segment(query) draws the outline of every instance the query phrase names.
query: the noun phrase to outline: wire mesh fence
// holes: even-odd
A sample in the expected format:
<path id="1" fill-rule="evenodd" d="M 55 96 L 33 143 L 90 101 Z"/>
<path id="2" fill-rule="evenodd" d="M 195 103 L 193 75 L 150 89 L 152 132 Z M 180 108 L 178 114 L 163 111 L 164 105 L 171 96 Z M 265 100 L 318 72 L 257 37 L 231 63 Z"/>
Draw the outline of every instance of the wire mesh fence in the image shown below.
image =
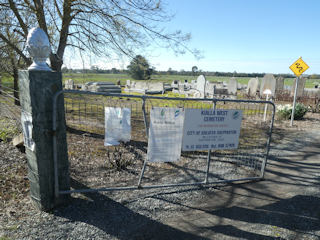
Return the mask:
<path id="1" fill-rule="evenodd" d="M 0 128 L 16 128 L 16 132 L 22 131 L 21 120 L 21 108 L 17 103 L 19 102 L 19 98 L 15 96 L 18 91 L 14 89 L 9 86 L 4 86 L 6 85 L 2 84 L 0 90 L 0 119 L 2 123 Z"/>
<path id="2" fill-rule="evenodd" d="M 64 91 L 65 111 L 67 130 L 68 150 L 70 165 L 70 173 L 73 178 L 86 185 L 88 189 L 74 190 L 70 192 L 83 191 L 146 188 L 186 185 L 256 179 L 263 177 L 264 169 L 268 154 L 275 110 L 273 103 L 264 101 L 213 99 L 168 98 L 158 97 L 108 94 L 73 91 Z M 147 162 L 148 136 L 150 121 L 150 110 L 157 107 L 164 108 L 197 109 L 220 109 L 225 110 L 229 109 L 242 110 L 242 121 L 238 148 L 230 150 L 214 150 L 182 151 L 179 161 L 170 162 Z M 104 146 L 105 122 L 105 107 L 122 108 L 127 108 L 131 110 L 131 140 L 125 143 L 121 142 L 118 146 Z"/>

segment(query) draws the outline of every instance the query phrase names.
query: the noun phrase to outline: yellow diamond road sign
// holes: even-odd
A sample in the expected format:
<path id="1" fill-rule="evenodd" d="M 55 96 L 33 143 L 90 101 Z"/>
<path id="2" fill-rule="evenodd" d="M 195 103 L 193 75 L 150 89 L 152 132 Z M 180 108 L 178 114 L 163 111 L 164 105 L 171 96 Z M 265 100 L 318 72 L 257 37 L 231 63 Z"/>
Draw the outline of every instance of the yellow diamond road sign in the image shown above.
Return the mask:
<path id="1" fill-rule="evenodd" d="M 291 65 L 290 68 L 294 73 L 294 74 L 298 77 L 310 67 L 303 61 L 301 57 Z"/>

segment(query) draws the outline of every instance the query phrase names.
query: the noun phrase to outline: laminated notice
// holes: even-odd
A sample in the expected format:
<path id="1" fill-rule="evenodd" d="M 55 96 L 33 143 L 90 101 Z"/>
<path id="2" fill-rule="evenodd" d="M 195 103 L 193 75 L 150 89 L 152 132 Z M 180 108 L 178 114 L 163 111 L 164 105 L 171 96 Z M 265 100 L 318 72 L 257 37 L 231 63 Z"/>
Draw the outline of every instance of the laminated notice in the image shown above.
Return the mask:
<path id="1" fill-rule="evenodd" d="M 23 111 L 21 113 L 21 119 L 23 134 L 24 142 L 24 146 L 31 150 L 32 151 L 34 151 L 35 147 L 35 143 L 32 136 L 33 126 L 32 120 L 32 116 L 30 113 Z"/>
<path id="2" fill-rule="evenodd" d="M 181 151 L 182 139 L 184 116 L 184 110 L 180 108 L 152 108 L 150 114 L 150 122 L 149 133 L 148 146 L 147 157 L 148 161 L 153 162 L 170 162 L 177 161 L 180 159 Z"/>
<path id="3" fill-rule="evenodd" d="M 107 146 L 119 145 L 120 141 L 125 142 L 126 142 L 130 141 L 131 137 L 131 110 L 128 108 L 123 108 L 105 107 L 105 136 L 104 145 Z"/>
<path id="4" fill-rule="evenodd" d="M 238 149 L 240 130 L 241 130 L 242 114 L 242 110 L 206 109 L 186 109 L 185 114 L 184 130 L 183 139 L 182 151 L 216 150 L 218 149 L 222 150 L 227 149 Z"/>

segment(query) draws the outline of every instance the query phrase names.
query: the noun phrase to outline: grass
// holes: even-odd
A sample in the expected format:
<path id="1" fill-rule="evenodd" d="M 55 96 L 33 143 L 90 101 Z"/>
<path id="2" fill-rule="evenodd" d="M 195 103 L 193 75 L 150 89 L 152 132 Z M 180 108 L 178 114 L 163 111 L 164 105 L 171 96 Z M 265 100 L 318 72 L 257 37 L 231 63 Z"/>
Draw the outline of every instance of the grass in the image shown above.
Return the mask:
<path id="1" fill-rule="evenodd" d="M 119 79 L 123 86 L 128 79 L 133 80 L 129 75 L 125 74 L 95 74 L 87 73 L 89 74 L 81 73 L 63 73 L 63 82 L 68 79 L 73 79 L 77 84 L 81 84 L 92 81 L 101 82 L 111 82 L 116 83 Z M 153 81 L 157 82 L 159 81 L 167 83 L 170 83 L 175 80 L 182 81 L 186 80 L 190 81 L 196 79 L 196 76 L 172 75 L 153 75 L 149 81 Z M 210 82 L 229 82 L 230 77 L 207 76 L 206 79 Z M 2 77 L 2 83 L 7 86 L 13 87 L 13 79 L 8 75 L 3 74 Z M 314 88 L 315 84 L 320 84 L 320 79 L 307 79 L 305 87 L 308 88 Z M 247 84 L 250 78 L 244 77 L 237 77 L 238 83 L 243 84 Z M 285 78 L 284 84 L 291 87 L 294 83 L 294 78 Z"/>
<path id="2" fill-rule="evenodd" d="M 121 84 L 125 84 L 126 80 L 131 80 L 136 81 L 126 74 L 92 74 L 72 73 L 67 73 L 63 74 L 63 81 L 64 81 L 71 78 L 72 79 L 77 83 L 83 83 L 91 81 L 96 81 L 101 82 L 105 81 L 112 82 L 116 83 L 119 79 L 121 82 Z M 196 80 L 197 76 L 171 75 L 152 75 L 151 79 L 147 81 L 150 81 L 170 83 L 175 80 L 180 81 L 189 80 L 187 81 L 191 82 L 191 80 Z M 207 76 L 206 79 L 211 82 L 218 82 L 229 81 L 230 77 L 223 77 Z M 247 84 L 249 80 L 249 78 L 237 78 L 238 82 L 242 84 Z"/>
<path id="3" fill-rule="evenodd" d="M 125 74 L 92 74 L 72 73 L 72 74 L 68 73 L 63 75 L 63 81 L 64 81 L 70 78 L 74 80 L 75 82 L 79 84 L 91 81 L 101 81 L 112 82 L 116 83 L 120 79 L 121 84 L 125 85 L 126 80 L 133 80 L 129 75 Z M 196 79 L 196 76 L 172 75 L 152 75 L 151 79 L 147 81 L 153 81 L 157 82 L 159 81 L 167 83 L 170 83 L 175 80 L 180 81 L 188 80 L 189 81 Z M 207 76 L 206 79 L 210 82 L 228 82 L 230 79 L 230 77 Z M 315 84 L 320 84 L 320 79 L 307 79 L 305 87 L 308 88 L 314 88 Z M 243 84 L 247 84 L 250 78 L 244 77 L 237 77 L 238 83 Z M 285 78 L 284 83 L 285 85 L 292 86 L 294 83 L 294 78 Z"/>
<path id="4" fill-rule="evenodd" d="M 8 142 L 9 141 L 15 136 L 19 133 L 19 129 L 17 127 L 14 123 L 10 122 L 10 120 L 5 118 L 1 118 L 0 121 L 0 139 L 4 141 L 4 142 Z"/>
<path id="5" fill-rule="evenodd" d="M 11 238 L 4 236 L 0 236 L 0 240 L 11 240 Z"/>
<path id="6" fill-rule="evenodd" d="M 125 81 L 131 78 L 126 74 L 94 74 L 70 73 L 67 73 L 63 74 L 63 82 L 68 79 L 73 79 L 75 83 L 84 83 L 93 81 L 98 82 L 112 82 L 116 83 L 119 79 L 121 82 L 121 84 L 125 84 Z"/>
<path id="7" fill-rule="evenodd" d="M 11 76 L 7 74 L 0 74 L 1 82 L 3 85 L 8 87 L 13 88 L 13 80 L 12 76 Z"/>

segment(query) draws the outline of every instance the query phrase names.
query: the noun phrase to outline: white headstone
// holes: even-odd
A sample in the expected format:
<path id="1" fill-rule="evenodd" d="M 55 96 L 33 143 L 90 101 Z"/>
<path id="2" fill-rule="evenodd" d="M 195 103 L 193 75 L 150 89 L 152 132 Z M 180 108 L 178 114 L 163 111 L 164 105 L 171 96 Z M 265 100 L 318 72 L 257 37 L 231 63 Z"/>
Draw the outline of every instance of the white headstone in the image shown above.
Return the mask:
<path id="1" fill-rule="evenodd" d="M 276 84 L 276 80 L 272 74 L 266 74 L 262 79 L 260 89 L 260 96 L 261 96 L 265 95 L 262 93 L 267 89 L 269 89 L 271 92 L 271 96 L 274 96 L 275 94 Z"/>
<path id="2" fill-rule="evenodd" d="M 257 91 L 258 91 L 260 86 L 258 77 L 254 78 L 251 78 L 248 83 L 247 90 L 247 94 L 250 96 L 254 96 L 252 97 L 256 96 Z"/>
<path id="3" fill-rule="evenodd" d="M 279 90 L 281 91 L 284 90 L 284 78 L 280 76 L 280 78 L 279 76 L 276 80 L 276 91 Z"/>
<path id="4" fill-rule="evenodd" d="M 137 81 L 135 84 L 135 89 L 146 90 L 150 89 L 149 88 L 148 83 L 144 81 Z"/>
<path id="5" fill-rule="evenodd" d="M 204 96 L 206 91 L 206 82 L 207 82 L 204 76 L 205 75 L 200 75 L 197 79 L 196 88 L 201 94 L 202 95 Z"/>
<path id="6" fill-rule="evenodd" d="M 238 84 L 237 80 L 233 77 L 229 80 L 228 84 L 227 89 L 228 87 L 228 93 L 234 95 L 236 95 L 238 86 Z"/>
<path id="7" fill-rule="evenodd" d="M 163 93 L 164 91 L 164 84 L 161 82 L 157 82 L 155 83 L 149 83 L 148 90 L 151 91 L 158 91 Z"/>
<path id="8" fill-rule="evenodd" d="M 69 79 L 65 81 L 65 89 L 68 89 L 73 90 L 74 88 L 74 81 L 71 79 Z"/>

